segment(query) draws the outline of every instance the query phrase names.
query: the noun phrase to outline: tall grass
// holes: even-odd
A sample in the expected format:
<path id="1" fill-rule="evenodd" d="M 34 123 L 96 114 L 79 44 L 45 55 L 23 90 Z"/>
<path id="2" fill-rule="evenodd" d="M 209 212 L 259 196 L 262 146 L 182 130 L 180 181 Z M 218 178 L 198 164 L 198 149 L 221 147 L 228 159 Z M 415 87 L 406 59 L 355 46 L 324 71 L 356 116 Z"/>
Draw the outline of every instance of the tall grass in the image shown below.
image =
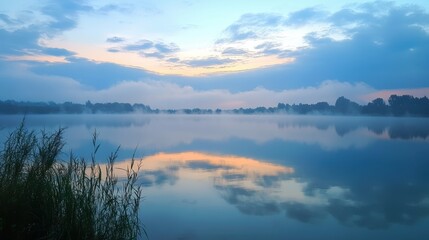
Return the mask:
<path id="1" fill-rule="evenodd" d="M 38 136 L 34 131 L 30 131 L 22 124 L 9 135 L 0 153 L 0 239 L 136 239 L 147 234 L 141 224 L 138 215 L 141 197 L 141 187 L 137 184 L 138 174 L 141 162 L 135 162 L 133 157 L 131 165 L 126 171 L 126 179 L 118 179 L 114 173 L 114 164 L 117 157 L 118 149 L 110 155 L 105 168 L 96 163 L 96 156 L 99 146 L 96 142 L 97 134 L 93 135 L 93 152 L 89 163 L 71 154 L 67 161 L 60 161 L 59 157 L 64 145 L 63 136 L 64 129 L 60 129 L 50 135 L 43 130 Z"/>

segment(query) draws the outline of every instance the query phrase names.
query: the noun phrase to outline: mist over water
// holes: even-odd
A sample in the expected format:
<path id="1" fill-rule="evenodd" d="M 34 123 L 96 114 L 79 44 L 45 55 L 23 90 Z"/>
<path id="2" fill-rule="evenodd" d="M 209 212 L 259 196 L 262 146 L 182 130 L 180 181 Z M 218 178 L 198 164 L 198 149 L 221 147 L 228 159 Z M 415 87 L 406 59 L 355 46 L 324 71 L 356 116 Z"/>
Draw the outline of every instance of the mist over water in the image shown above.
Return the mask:
<path id="1" fill-rule="evenodd" d="M 75 155 L 89 156 L 91 152 L 91 140 L 94 129 L 99 133 L 100 153 L 99 160 L 102 164 L 106 156 L 120 144 L 118 168 L 126 167 L 135 149 L 143 159 L 140 182 L 143 186 L 142 219 L 152 239 L 382 239 L 420 239 L 429 233 L 429 122 L 423 118 L 351 117 L 273 115 L 267 116 L 212 115 L 27 115 L 24 120 L 30 129 L 51 131 L 66 126 L 64 158 L 72 148 Z M 0 137 L 1 141 L 22 121 L 22 116 L 4 116 L 0 118 Z M 121 178 L 121 170 L 116 172 Z"/>

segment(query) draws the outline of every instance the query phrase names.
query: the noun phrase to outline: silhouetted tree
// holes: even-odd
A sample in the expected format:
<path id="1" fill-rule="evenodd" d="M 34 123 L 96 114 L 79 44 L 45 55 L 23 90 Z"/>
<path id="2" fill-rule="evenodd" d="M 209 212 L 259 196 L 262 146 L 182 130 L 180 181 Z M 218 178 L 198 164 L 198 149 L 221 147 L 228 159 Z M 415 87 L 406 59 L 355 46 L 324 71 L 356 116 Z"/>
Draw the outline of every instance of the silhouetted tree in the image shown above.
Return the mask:
<path id="1" fill-rule="evenodd" d="M 421 98 L 416 98 L 412 96 L 408 95 L 396 96 L 398 95 L 391 95 L 388 101 L 392 111 L 393 115 L 397 116 L 410 115 L 425 116 L 429 116 L 429 100 L 426 96 Z"/>
<path id="2" fill-rule="evenodd" d="M 360 108 L 359 104 L 356 103 L 351 101 L 348 99 L 342 96 L 336 100 L 335 107 L 335 111 L 342 114 L 359 114 L 360 112 Z"/>
<path id="3" fill-rule="evenodd" d="M 371 102 L 367 104 L 368 105 L 362 107 L 362 112 L 363 114 L 374 115 L 387 115 L 389 112 L 389 107 L 382 98 L 378 98 L 376 99 L 375 99 Z"/>

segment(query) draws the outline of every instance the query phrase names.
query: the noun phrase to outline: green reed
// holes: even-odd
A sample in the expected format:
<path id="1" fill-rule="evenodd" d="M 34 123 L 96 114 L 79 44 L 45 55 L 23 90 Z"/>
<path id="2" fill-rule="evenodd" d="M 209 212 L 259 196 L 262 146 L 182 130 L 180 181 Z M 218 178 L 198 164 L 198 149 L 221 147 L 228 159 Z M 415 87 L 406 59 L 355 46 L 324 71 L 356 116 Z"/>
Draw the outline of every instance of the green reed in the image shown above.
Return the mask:
<path id="1" fill-rule="evenodd" d="M 126 177 L 117 179 L 114 166 L 117 157 L 118 149 L 109 156 L 107 164 L 103 167 L 96 163 L 96 155 L 99 148 L 97 141 L 97 134 L 94 133 L 92 145 L 94 149 L 89 164 L 82 158 L 78 158 L 71 153 L 67 161 L 58 160 L 64 145 L 63 137 L 64 129 L 60 129 L 51 134 L 42 131 L 39 136 L 34 131 L 30 131 L 22 124 L 9 135 L 0 153 L 0 239 L 137 239 L 147 234 L 139 219 L 139 209 L 141 198 L 141 186 L 137 183 L 141 162 L 137 162 L 132 158 L 131 165 L 126 170 Z"/>

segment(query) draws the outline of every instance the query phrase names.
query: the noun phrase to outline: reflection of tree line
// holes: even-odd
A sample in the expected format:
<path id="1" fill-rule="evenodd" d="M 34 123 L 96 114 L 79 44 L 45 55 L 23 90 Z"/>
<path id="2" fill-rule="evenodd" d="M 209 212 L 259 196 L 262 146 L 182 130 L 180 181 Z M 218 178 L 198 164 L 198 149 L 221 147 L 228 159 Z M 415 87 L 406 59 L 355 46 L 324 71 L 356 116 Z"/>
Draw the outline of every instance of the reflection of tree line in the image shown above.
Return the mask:
<path id="1" fill-rule="evenodd" d="M 0 114 L 17 114 L 28 113 L 45 114 L 66 113 L 71 114 L 94 113 L 148 113 L 155 114 L 159 113 L 170 114 L 175 114 L 179 113 L 186 114 L 218 114 L 223 113 L 246 114 L 267 114 L 278 113 L 301 114 L 349 115 L 359 115 L 392 116 L 429 116 L 429 100 L 426 96 L 421 98 L 405 95 L 401 96 L 391 95 L 387 105 L 382 98 L 378 98 L 370 102 L 366 105 L 360 105 L 344 97 L 339 97 L 336 101 L 335 105 L 330 105 L 326 102 L 319 102 L 315 104 L 291 104 L 280 103 L 275 107 L 239 108 L 240 109 L 227 110 L 215 109 L 217 110 L 196 108 L 190 109 L 164 109 L 166 110 L 152 109 L 150 106 L 142 104 L 118 103 L 96 103 L 94 104 L 89 101 L 85 104 L 81 104 L 68 102 L 62 103 L 46 102 L 18 102 L 10 100 L 4 101 L 0 101 Z"/>
<path id="2" fill-rule="evenodd" d="M 365 128 L 378 135 L 385 133 L 392 139 L 407 139 L 418 138 L 425 139 L 429 137 L 429 123 L 424 119 L 413 118 L 401 119 L 369 118 L 354 118 L 340 119 L 336 118 L 332 119 L 327 119 L 320 118 L 316 119 L 297 119 L 296 122 L 278 122 L 278 128 L 297 127 L 314 127 L 320 130 L 327 130 L 330 126 L 334 127 L 337 134 L 341 137 L 351 132 L 361 128 Z"/>

